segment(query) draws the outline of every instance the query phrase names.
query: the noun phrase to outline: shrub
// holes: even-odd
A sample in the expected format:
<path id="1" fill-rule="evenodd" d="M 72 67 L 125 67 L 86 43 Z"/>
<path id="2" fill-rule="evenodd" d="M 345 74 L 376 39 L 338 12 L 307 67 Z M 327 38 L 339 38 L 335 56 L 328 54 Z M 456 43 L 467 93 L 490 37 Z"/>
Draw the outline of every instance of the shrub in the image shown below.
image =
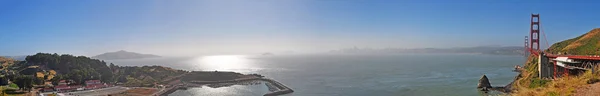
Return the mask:
<path id="1" fill-rule="evenodd" d="M 530 82 L 529 88 L 533 88 L 544 87 L 549 81 L 550 83 L 550 80 L 546 80 L 537 78 L 533 78 L 532 80 L 531 78 L 531 84 Z"/>

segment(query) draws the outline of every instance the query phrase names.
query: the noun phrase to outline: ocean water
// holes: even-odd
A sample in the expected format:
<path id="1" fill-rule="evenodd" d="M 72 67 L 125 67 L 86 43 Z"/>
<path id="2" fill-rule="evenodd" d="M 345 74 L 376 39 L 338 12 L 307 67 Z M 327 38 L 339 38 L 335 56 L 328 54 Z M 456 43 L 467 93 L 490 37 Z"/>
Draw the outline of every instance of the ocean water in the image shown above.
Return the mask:
<path id="1" fill-rule="evenodd" d="M 144 59 L 106 61 L 120 65 L 132 66 L 149 65 L 158 65 L 187 70 L 224 71 L 232 71 L 244 73 L 257 73 L 281 82 L 295 91 L 295 92 L 286 96 L 468 96 L 487 95 L 477 91 L 476 86 L 480 77 L 485 74 L 489 78 L 492 85 L 499 86 L 503 86 L 509 83 L 517 73 L 511 71 L 514 65 L 520 65 L 524 62 L 525 58 L 521 56 L 487 55 L 471 54 L 414 54 L 392 55 L 322 55 L 280 55 L 258 56 L 236 55 L 203 56 L 193 57 L 175 57 Z M 226 96 L 260 96 L 268 92 L 268 87 L 264 84 L 244 85 L 235 85 L 227 87 L 212 88 L 208 87 L 192 88 L 185 90 L 179 90 L 169 95 L 172 96 L 213 96 L 217 95 Z"/>

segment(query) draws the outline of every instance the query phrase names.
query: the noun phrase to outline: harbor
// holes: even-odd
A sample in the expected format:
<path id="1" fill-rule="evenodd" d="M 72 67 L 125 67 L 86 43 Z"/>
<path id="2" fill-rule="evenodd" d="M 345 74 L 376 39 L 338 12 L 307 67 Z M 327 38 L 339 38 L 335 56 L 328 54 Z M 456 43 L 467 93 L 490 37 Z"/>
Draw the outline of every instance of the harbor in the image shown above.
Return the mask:
<path id="1" fill-rule="evenodd" d="M 265 85 L 274 85 L 272 86 L 268 86 L 270 90 L 271 89 L 276 89 L 278 90 L 274 90 L 269 93 L 262 95 L 265 96 L 275 96 L 279 95 L 288 94 L 294 92 L 292 89 L 277 81 L 268 78 L 258 77 L 249 77 L 245 78 L 241 78 L 232 80 L 210 81 L 188 81 L 190 82 L 181 81 L 176 84 L 172 86 L 168 86 L 168 87 L 163 89 L 156 93 L 156 95 L 163 96 L 167 96 L 172 93 L 178 90 L 184 90 L 188 88 L 195 87 L 201 87 L 206 85 L 219 84 L 233 84 L 245 82 L 254 81 L 262 81 L 267 83 L 269 83 Z"/>

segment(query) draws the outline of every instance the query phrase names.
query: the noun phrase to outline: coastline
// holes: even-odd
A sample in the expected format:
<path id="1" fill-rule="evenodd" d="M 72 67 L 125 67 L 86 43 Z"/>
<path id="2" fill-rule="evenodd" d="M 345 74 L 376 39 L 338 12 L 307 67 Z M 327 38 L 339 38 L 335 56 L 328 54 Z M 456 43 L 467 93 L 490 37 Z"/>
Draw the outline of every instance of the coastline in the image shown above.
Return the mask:
<path id="1" fill-rule="evenodd" d="M 504 86 L 494 86 L 488 85 L 490 86 L 487 86 L 491 88 L 484 88 L 479 90 L 487 93 L 487 91 L 495 91 L 504 93 L 508 94 L 512 93 L 513 90 L 515 90 L 514 87 L 513 88 L 515 82 L 521 78 L 522 78 L 521 73 L 525 70 L 521 67 L 518 67 L 518 66 L 512 71 L 519 73 L 514 77 L 512 81 Z M 487 82 L 489 85 L 489 80 L 486 78 L 484 79 L 487 81 L 480 81 L 483 79 L 480 79 L 478 86 L 483 82 Z M 484 76 L 485 78 L 485 75 Z"/>

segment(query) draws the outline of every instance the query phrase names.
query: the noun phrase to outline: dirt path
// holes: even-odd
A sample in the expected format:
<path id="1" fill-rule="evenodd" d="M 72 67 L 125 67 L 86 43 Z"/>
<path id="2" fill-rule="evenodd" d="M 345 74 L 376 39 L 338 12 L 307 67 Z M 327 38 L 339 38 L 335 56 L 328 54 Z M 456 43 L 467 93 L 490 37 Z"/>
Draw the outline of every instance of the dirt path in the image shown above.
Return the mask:
<path id="1" fill-rule="evenodd" d="M 600 96 L 600 83 L 594 83 L 596 84 L 587 85 L 584 87 L 578 89 L 574 95 L 575 96 Z"/>

